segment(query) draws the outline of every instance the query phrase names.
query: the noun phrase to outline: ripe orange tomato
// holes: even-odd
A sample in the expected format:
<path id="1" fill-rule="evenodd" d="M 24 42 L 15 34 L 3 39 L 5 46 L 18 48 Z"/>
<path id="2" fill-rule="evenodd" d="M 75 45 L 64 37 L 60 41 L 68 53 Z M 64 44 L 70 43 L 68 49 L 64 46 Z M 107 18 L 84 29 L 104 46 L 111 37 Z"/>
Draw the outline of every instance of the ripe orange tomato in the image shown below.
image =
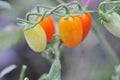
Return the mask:
<path id="1" fill-rule="evenodd" d="M 60 34 L 61 39 L 66 46 L 70 48 L 74 48 L 75 47 L 82 41 L 83 33 L 83 27 L 81 19 L 80 20 L 79 16 L 74 16 L 76 17 L 69 17 L 66 19 L 63 17 L 60 18 L 59 22 L 58 26 L 59 24 L 59 28 Z"/>
<path id="2" fill-rule="evenodd" d="M 90 13 L 83 13 L 80 17 L 81 20 L 83 25 L 83 36 L 82 41 L 85 39 L 87 35 L 90 30 L 92 23 L 92 17 Z"/>
<path id="3" fill-rule="evenodd" d="M 52 39 L 54 33 L 55 35 L 55 28 L 52 18 L 50 16 L 46 17 L 42 22 L 41 21 L 39 25 L 42 26 L 46 34 L 47 38 L 47 42 L 50 42 Z M 40 17 L 37 17 L 35 21 L 36 21 L 36 22 L 40 20 Z"/>

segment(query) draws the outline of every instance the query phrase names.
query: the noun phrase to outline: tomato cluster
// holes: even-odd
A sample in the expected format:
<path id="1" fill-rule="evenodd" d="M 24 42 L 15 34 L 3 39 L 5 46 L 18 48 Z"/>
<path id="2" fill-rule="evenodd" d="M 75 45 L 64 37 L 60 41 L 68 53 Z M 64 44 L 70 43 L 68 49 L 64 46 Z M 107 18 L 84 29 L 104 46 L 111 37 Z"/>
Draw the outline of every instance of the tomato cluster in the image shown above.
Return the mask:
<path id="1" fill-rule="evenodd" d="M 28 30 L 25 30 L 24 33 L 26 40 L 28 44 L 31 48 L 33 50 L 36 52 L 40 52 L 44 50 L 46 47 L 47 42 L 50 42 L 52 39 L 54 33 L 55 35 L 55 29 L 53 21 L 51 17 L 49 16 L 47 17 L 41 22 L 39 24 L 33 28 Z M 35 22 L 39 21 L 40 17 L 37 17 L 35 21 Z"/>
<path id="2" fill-rule="evenodd" d="M 76 47 L 79 43 L 83 41 L 87 35 L 91 27 L 92 21 L 92 17 L 90 13 L 84 13 L 80 16 L 72 17 L 68 17 L 66 20 L 63 16 L 60 20 L 59 23 L 60 36 L 63 42 L 67 47 L 72 48 Z"/>
<path id="3" fill-rule="evenodd" d="M 72 48 L 73 48 L 77 46 L 84 40 L 88 33 L 91 27 L 92 21 L 92 17 L 90 13 L 84 13 L 80 16 L 70 16 L 66 18 L 62 17 L 60 19 L 58 25 L 59 27 L 60 37 L 62 41 L 67 47 Z M 26 40 L 31 48 L 36 52 L 40 52 L 44 50 L 46 47 L 47 42 L 51 42 L 52 40 L 52 38 L 55 33 L 55 28 L 52 18 L 49 16 L 48 15 L 45 19 L 36 26 L 34 28 L 24 31 L 24 33 Z M 38 22 L 40 19 L 40 17 L 37 17 L 35 20 L 35 22 Z"/>

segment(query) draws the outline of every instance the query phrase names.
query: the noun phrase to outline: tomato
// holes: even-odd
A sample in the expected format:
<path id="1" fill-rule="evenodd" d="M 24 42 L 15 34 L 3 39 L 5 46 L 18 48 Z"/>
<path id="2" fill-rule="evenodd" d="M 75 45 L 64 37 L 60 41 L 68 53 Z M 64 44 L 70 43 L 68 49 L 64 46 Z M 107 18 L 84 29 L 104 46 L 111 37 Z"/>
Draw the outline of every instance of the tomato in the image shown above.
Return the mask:
<path id="1" fill-rule="evenodd" d="M 92 17 L 90 13 L 83 13 L 80 17 L 82 21 L 83 27 L 83 36 L 82 40 L 84 40 L 89 32 L 91 28 L 92 22 Z"/>
<path id="2" fill-rule="evenodd" d="M 35 26 L 35 27 L 28 30 L 25 30 L 24 33 L 25 38 L 28 44 L 32 50 L 36 52 L 40 52 L 44 50 L 46 47 L 46 45 L 47 41 L 45 32 L 41 26 L 39 25 Z"/>
<path id="3" fill-rule="evenodd" d="M 66 19 L 63 17 L 60 18 L 59 22 L 58 26 L 59 24 L 59 28 L 60 34 L 61 39 L 66 46 L 70 48 L 74 48 L 75 47 L 82 41 L 83 33 L 83 27 L 81 19 L 80 20 L 79 16 L 74 16 L 76 17 L 69 17 Z"/>
<path id="4" fill-rule="evenodd" d="M 103 20 L 103 23 L 106 29 L 115 36 L 119 38 L 120 38 L 120 16 L 117 12 L 113 12 L 111 13 L 104 13 L 106 19 L 108 19 L 108 21 Z"/>
<path id="5" fill-rule="evenodd" d="M 47 42 L 50 42 L 52 39 L 54 33 L 55 35 L 55 28 L 52 18 L 50 16 L 46 17 L 42 22 L 40 22 L 39 26 L 40 24 L 46 33 L 47 38 Z M 41 17 L 37 17 L 35 21 L 38 21 L 40 18 Z"/>

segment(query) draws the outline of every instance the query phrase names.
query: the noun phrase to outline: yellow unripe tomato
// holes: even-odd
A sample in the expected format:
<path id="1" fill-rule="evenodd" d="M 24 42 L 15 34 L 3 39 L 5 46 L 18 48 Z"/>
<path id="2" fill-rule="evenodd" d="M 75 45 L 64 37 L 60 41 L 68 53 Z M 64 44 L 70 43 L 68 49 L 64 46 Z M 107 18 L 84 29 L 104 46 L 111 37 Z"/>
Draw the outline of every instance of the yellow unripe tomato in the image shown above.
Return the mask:
<path id="1" fill-rule="evenodd" d="M 44 50 L 46 47 L 47 42 L 45 30 L 44 32 L 43 28 L 39 25 L 35 26 L 35 27 L 28 30 L 25 30 L 24 33 L 25 38 L 28 44 L 32 50 L 36 52 L 40 52 Z"/>

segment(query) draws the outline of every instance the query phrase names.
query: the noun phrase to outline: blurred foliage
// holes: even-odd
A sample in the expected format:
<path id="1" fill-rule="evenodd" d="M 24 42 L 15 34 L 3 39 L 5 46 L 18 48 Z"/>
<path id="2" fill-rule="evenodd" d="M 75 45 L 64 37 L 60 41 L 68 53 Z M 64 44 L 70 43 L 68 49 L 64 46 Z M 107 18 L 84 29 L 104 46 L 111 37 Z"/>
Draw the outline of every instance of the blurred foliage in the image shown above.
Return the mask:
<path id="1" fill-rule="evenodd" d="M 93 74 L 94 77 L 95 75 L 94 80 L 96 79 L 97 80 L 111 80 L 112 77 L 111 76 L 113 75 L 114 71 L 113 69 L 107 66 L 106 68 L 101 67 L 103 68 L 101 68 L 97 66 L 97 67 L 93 69 L 94 73 Z"/>
<path id="2" fill-rule="evenodd" d="M 3 1 L 0 1 L 0 10 L 4 10 L 8 9 L 6 10 L 11 9 L 11 5 L 7 2 Z"/>
<path id="3" fill-rule="evenodd" d="M 0 51 L 1 51 L 11 48 L 12 46 L 17 44 L 20 40 L 21 36 L 21 32 L 19 31 L 20 32 L 16 31 L 18 32 L 13 32 L 1 30 L 0 33 Z"/>
<path id="4" fill-rule="evenodd" d="M 120 80 L 120 64 L 117 66 L 115 66 L 115 74 L 116 75 L 112 76 L 112 80 Z"/>

